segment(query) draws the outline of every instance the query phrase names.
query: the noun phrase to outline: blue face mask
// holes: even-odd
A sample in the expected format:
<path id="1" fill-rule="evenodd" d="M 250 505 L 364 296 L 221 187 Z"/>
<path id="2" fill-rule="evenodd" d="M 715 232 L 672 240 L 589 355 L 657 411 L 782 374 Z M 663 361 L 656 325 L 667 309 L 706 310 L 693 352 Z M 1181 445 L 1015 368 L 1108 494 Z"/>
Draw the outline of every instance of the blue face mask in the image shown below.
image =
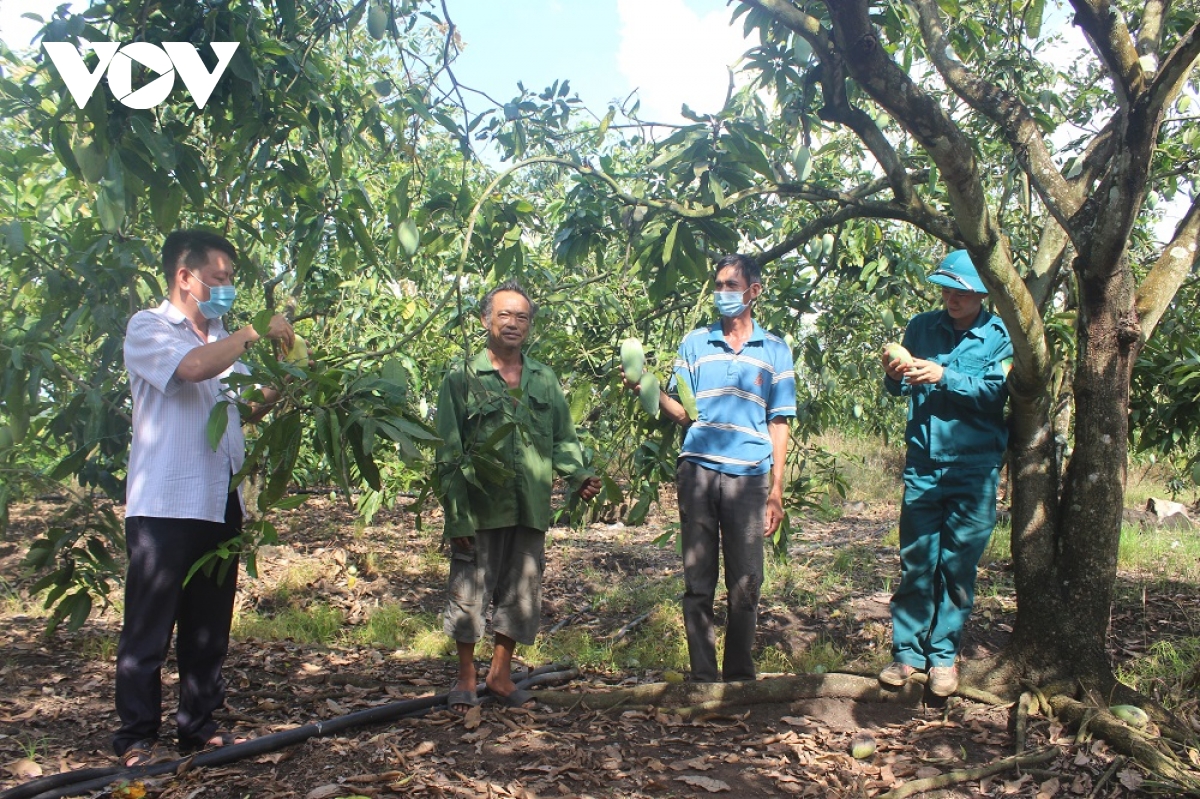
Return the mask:
<path id="1" fill-rule="evenodd" d="M 207 319 L 215 319 L 223 316 L 230 311 L 236 297 L 236 289 L 232 286 L 223 285 L 209 286 L 201 281 L 193 274 L 197 281 L 209 289 L 210 299 L 203 301 L 197 299 L 197 305 L 202 315 Z"/>
<path id="2" fill-rule="evenodd" d="M 714 294 L 714 301 L 716 308 L 722 317 L 731 318 L 739 315 L 746 309 L 747 304 L 742 301 L 743 296 L 746 292 L 732 291 L 716 291 Z"/>

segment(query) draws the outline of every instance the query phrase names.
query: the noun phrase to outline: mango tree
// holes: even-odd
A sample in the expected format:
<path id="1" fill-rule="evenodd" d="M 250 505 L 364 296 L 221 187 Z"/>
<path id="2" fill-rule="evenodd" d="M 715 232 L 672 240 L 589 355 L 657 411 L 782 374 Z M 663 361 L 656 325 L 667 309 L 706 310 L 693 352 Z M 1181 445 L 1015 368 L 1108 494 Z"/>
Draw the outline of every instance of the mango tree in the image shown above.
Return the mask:
<path id="1" fill-rule="evenodd" d="M 4 53 L 0 78 L 0 218 L 0 398 L 1 509 L 19 493 L 66 484 L 78 501 L 31 550 L 29 564 L 46 572 L 36 586 L 56 608 L 51 623 L 83 623 L 95 597 L 106 599 L 118 569 L 114 555 L 122 546 L 121 526 L 96 498 L 121 498 L 131 410 L 121 358 L 124 323 L 135 310 L 157 304 L 166 292 L 156 251 L 166 233 L 183 224 L 216 227 L 239 246 L 241 296 L 233 324 L 246 324 L 264 309 L 287 312 L 313 349 L 314 363 L 282 364 L 267 352 L 255 364 L 254 382 L 283 386 L 286 398 L 253 440 L 246 472 L 261 475 L 258 514 L 300 501 L 286 496 L 296 463 L 307 464 L 309 480 L 380 503 L 379 490 L 411 484 L 433 436 L 419 400 L 428 389 L 420 360 L 430 311 L 414 276 L 431 273 L 436 284 L 455 244 L 459 217 L 438 218 L 442 209 L 459 207 L 472 175 L 445 129 L 437 82 L 444 67 L 445 34 L 412 3 L 355 2 L 97 3 L 76 14 L 64 4 L 45 19 L 41 42 L 188 42 L 211 71 L 218 63 L 213 42 L 238 42 L 232 61 L 201 109 L 181 84 L 155 108 L 131 108 L 103 82 L 79 102 L 45 52 Z M 247 552 L 276 533 L 265 515 L 248 528 Z M 86 69 L 99 70 L 97 55 L 83 50 Z"/>
<path id="2" fill-rule="evenodd" d="M 626 227 L 631 253 L 652 298 L 662 301 L 686 280 L 701 281 L 703 258 L 735 247 L 757 250 L 781 296 L 791 296 L 769 321 L 796 330 L 816 278 L 838 273 L 878 295 L 879 275 L 912 287 L 949 248 L 968 248 L 1014 341 L 1016 356 L 1010 383 L 1012 402 L 1013 547 L 1019 615 L 1009 646 L 995 662 L 971 664 L 968 680 L 1010 696 L 1022 679 L 1068 689 L 1081 685 L 1105 698 L 1118 691 L 1105 647 L 1115 579 L 1129 441 L 1130 384 L 1135 363 L 1196 262 L 1200 235 L 1199 134 L 1189 107 L 1196 93 L 1200 34 L 1194 7 L 1154 0 L 1136 7 L 1076 0 L 1061 9 L 1039 2 L 1006 3 L 741 0 L 734 14 L 761 40 L 745 61 L 755 80 L 716 114 L 700 116 L 683 109 L 693 123 L 649 130 L 656 152 L 621 162 L 621 178 L 606 159 L 577 159 L 577 166 L 626 211 L 609 213 L 610 224 Z M 1082 34 L 1086 51 L 1065 50 L 1061 31 L 1068 24 Z M 1150 233 L 1168 206 L 1176 223 L 1160 243 Z M 1196 370 L 1186 363 L 1174 375 L 1191 381 Z M 821 270 L 830 254 L 836 267 Z"/>

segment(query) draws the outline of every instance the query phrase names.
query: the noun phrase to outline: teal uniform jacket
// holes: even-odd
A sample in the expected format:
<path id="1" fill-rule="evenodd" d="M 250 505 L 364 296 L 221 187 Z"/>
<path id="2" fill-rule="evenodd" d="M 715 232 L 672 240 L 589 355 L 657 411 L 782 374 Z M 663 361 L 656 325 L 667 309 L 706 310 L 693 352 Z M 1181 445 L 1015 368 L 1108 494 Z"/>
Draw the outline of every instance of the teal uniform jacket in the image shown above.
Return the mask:
<path id="1" fill-rule="evenodd" d="M 902 344 L 916 358 L 932 361 L 944 367 L 943 378 L 935 385 L 910 386 L 885 376 L 885 388 L 890 394 L 909 397 L 909 412 L 905 435 L 908 462 L 917 465 L 997 466 L 1001 461 L 1007 444 L 1007 428 L 1003 412 L 1007 397 L 1006 379 L 1013 353 L 1010 338 L 1001 319 L 984 309 L 959 342 L 950 317 L 944 310 L 930 311 L 914 317 L 908 324 Z"/>

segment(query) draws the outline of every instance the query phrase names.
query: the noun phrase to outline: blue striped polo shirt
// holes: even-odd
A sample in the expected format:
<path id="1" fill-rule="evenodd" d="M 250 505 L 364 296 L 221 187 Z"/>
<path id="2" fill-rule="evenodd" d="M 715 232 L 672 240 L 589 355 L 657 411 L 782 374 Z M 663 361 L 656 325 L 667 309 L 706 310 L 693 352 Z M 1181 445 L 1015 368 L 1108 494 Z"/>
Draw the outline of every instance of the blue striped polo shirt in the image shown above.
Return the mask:
<path id="1" fill-rule="evenodd" d="M 726 341 L 719 319 L 712 325 L 692 331 L 680 344 L 670 388 L 676 394 L 678 382 L 687 380 L 696 399 L 698 418 L 688 427 L 679 457 L 726 474 L 745 475 L 766 473 L 772 466 L 772 450 L 767 421 L 779 417 L 795 417 L 796 397 L 794 362 L 790 348 L 780 337 L 766 331 L 755 320 L 752 333 L 740 352 L 735 353 Z"/>

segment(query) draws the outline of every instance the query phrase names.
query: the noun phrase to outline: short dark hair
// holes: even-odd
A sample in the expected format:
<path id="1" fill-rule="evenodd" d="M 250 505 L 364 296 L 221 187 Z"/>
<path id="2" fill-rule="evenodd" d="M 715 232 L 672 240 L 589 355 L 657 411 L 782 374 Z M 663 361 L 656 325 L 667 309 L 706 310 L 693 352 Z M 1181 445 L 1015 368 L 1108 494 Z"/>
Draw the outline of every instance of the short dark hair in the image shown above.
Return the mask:
<path id="1" fill-rule="evenodd" d="M 714 280 L 721 270 L 727 267 L 735 267 L 740 274 L 746 281 L 748 286 L 757 283 L 761 284 L 761 267 L 754 258 L 741 254 L 729 254 L 719 260 L 713 273 Z"/>
<path id="2" fill-rule="evenodd" d="M 189 228 L 175 231 L 168 235 L 162 249 L 162 266 L 169 286 L 174 285 L 175 273 L 181 257 L 189 270 L 198 269 L 207 262 L 210 251 L 215 250 L 226 253 L 235 264 L 238 259 L 236 249 L 232 243 L 223 236 L 213 231 L 201 228 Z"/>
<path id="3" fill-rule="evenodd" d="M 490 320 L 495 295 L 502 292 L 510 292 L 517 293 L 527 301 L 530 307 L 530 320 L 534 318 L 538 309 L 537 305 L 529 296 L 520 284 L 514 280 L 508 280 L 495 287 L 485 294 L 480 305 L 481 315 L 485 321 Z"/>

